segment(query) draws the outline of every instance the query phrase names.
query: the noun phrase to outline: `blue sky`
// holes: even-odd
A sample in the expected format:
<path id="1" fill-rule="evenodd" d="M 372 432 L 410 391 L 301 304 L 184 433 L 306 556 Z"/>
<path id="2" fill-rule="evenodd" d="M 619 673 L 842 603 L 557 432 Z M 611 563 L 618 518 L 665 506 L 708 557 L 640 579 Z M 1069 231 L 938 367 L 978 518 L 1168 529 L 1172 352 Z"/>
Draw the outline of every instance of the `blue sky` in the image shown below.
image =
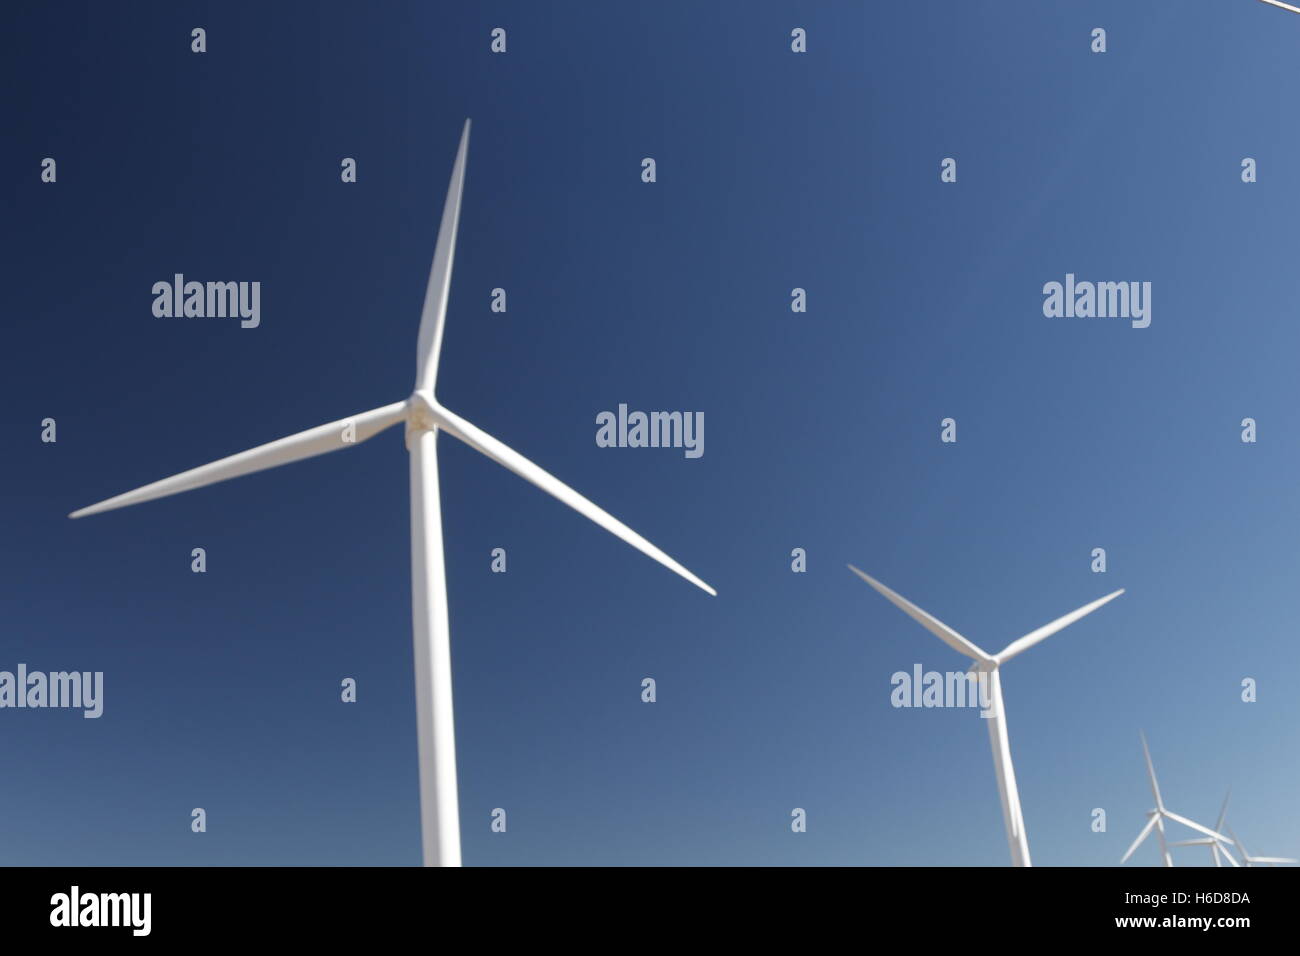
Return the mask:
<path id="1" fill-rule="evenodd" d="M 959 669 L 962 660 L 847 572 L 851 560 L 990 650 L 1119 586 L 1128 594 L 1005 666 L 1007 717 L 1035 863 L 1113 865 L 1141 826 L 1149 804 L 1137 730 L 1146 729 L 1168 806 L 1209 823 L 1232 783 L 1231 822 L 1255 853 L 1298 854 L 1297 792 L 1297 456 L 1292 185 L 1300 18 L 1256 2 L 1023 2 L 921 4 L 275 4 L 57 4 L 8 13 L 6 148 L 0 155 L 9 196 L 0 409 L 4 438 L 0 668 L 104 671 L 104 714 L 0 709 L 4 864 L 418 864 L 406 457 L 398 429 L 355 450 L 78 522 L 66 512 L 229 453 L 405 397 L 412 387 L 419 310 L 453 152 L 465 116 L 475 122 L 439 386 L 441 401 L 607 508 L 719 589 L 712 599 L 453 439 L 440 441 L 465 863 L 470 864 L 1006 864 L 1007 854 L 984 726 L 972 711 L 892 709 L 892 672 Z M 1041 286 L 1072 272 L 1082 279 L 1151 281 L 1153 324 L 1043 317 Z M 150 287 L 179 271 L 196 280 L 260 280 L 262 323 L 154 317 Z M 595 415 L 618 406 L 704 412 L 706 453 L 596 447 Z M 490 29 L 508 30 L 508 53 L 489 53 Z M 791 28 L 808 30 L 808 54 L 789 52 Z M 342 677 L 359 681 L 357 704 L 338 701 Z M 958 182 L 939 183 L 940 159 L 957 158 Z M 342 157 L 358 159 L 358 183 L 339 182 Z M 189 52 L 192 27 L 207 29 L 208 53 Z M 57 158 L 58 183 L 39 182 L 43 157 Z M 958 443 L 939 442 L 942 418 L 958 420 Z M 190 573 L 191 548 L 206 548 L 208 573 Z M 208 833 L 190 833 L 191 808 L 208 811 Z M 508 810 L 508 832 L 489 832 L 492 808 Z M 793 807 L 808 810 L 808 832 L 789 832 Z M 489 311 L 492 288 L 507 289 L 508 313 Z M 808 573 L 790 573 L 793 547 L 807 549 Z M 1107 548 L 1109 571 L 1090 572 L 1092 548 Z M 1239 441 L 1245 416 L 1258 420 L 1258 443 Z M 1243 677 L 1259 681 L 1258 702 L 1239 700 Z M 1090 832 L 1092 808 L 1108 810 L 1108 832 Z M 793 287 L 808 290 L 808 312 L 790 312 Z M 43 418 L 57 419 L 58 443 L 39 441 Z M 495 547 L 508 550 L 508 573 L 489 572 Z M 658 681 L 657 703 L 640 702 L 644 676 Z M 1096 26 L 1107 29 L 1108 52 L 1088 51 Z M 1240 182 L 1246 156 L 1258 160 L 1259 182 Z M 657 183 L 640 182 L 645 156 L 657 159 Z"/>

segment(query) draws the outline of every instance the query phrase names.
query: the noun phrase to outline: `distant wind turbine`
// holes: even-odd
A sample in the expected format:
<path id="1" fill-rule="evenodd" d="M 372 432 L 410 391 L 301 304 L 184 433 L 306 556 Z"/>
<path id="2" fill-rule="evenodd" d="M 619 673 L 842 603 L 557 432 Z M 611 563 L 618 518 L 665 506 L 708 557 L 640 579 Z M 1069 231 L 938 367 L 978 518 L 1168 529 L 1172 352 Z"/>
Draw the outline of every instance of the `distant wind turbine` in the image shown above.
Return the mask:
<path id="1" fill-rule="evenodd" d="M 1215 867 L 1222 867 L 1222 859 L 1226 857 L 1231 866 L 1236 867 L 1241 866 L 1228 850 L 1217 839 L 1210 837 L 1203 837 L 1197 839 L 1173 842 L 1169 846 L 1195 846 L 1202 845 L 1210 847 Z M 1226 813 L 1231 791 L 1229 787 L 1214 829 L 1220 833 L 1224 831 Z"/>
<path id="2" fill-rule="evenodd" d="M 436 448 L 437 432 L 445 431 L 550 494 L 637 549 L 714 596 L 714 589 L 650 542 L 532 462 L 440 404 L 434 394 L 448 299 L 471 123 L 467 119 L 454 163 L 423 304 L 417 344 L 415 389 L 407 399 L 289 436 L 153 483 L 71 513 L 76 518 L 174 494 L 344 448 L 364 441 L 397 423 L 405 423 L 405 441 L 410 459 L 412 598 L 422 840 L 424 865 L 459 866 L 461 861 L 453 719 L 451 662 Z"/>
<path id="3" fill-rule="evenodd" d="M 996 655 L 990 655 L 937 619 L 851 564 L 849 568 L 901 610 L 951 647 L 975 661 L 970 669 L 987 674 L 992 700 L 992 716 L 986 717 L 1007 836 L 1013 866 L 1032 866 L 1011 754 L 1000 680 L 1000 665 L 1124 593 L 1122 588 L 1076 610 L 1012 642 Z"/>
<path id="4" fill-rule="evenodd" d="M 1224 843 L 1234 842 L 1221 833 L 1203 826 L 1187 818 L 1167 810 L 1163 803 L 1144 733 L 1140 732 L 1141 740 L 1150 782 L 1155 802 L 1155 809 L 1148 811 L 1148 821 L 1120 861 L 1121 865 L 1125 863 L 1155 827 L 1157 831 L 1165 867 L 1174 866 L 1166 841 L 1164 829 L 1164 819 L 1179 823 Z"/>
<path id="5" fill-rule="evenodd" d="M 1261 857 L 1251 856 L 1230 826 L 1228 829 L 1241 854 L 1246 866 L 1253 866 L 1285 864 L 1293 864 L 1300 861 L 1295 859 L 1274 857 Z"/>

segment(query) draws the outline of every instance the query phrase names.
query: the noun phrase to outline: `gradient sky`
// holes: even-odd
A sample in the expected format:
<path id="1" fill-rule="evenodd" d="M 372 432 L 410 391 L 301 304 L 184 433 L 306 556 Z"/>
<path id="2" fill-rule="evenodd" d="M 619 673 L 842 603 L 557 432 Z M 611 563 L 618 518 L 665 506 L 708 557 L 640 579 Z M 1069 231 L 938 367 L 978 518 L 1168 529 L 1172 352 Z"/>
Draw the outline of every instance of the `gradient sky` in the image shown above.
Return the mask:
<path id="1" fill-rule="evenodd" d="M 1119 586 L 1128 594 L 1005 666 L 1007 718 L 1035 863 L 1114 865 L 1151 806 L 1137 734 L 1146 729 L 1168 806 L 1209 824 L 1232 783 L 1231 822 L 1255 853 L 1300 855 L 1296 747 L 1300 708 L 1297 326 L 1293 311 L 1300 18 L 1252 0 L 937 3 L 50 4 L 5 11 L 5 348 L 1 350 L 0 669 L 104 670 L 106 712 L 0 710 L 0 864 L 418 864 L 420 857 L 410 618 L 407 463 L 399 428 L 346 452 L 79 522 L 70 510 L 262 442 L 403 398 L 412 389 L 419 310 L 457 136 L 467 115 L 475 121 L 438 393 L 443 402 L 613 512 L 719 589 L 712 599 L 462 444 L 440 439 L 465 864 L 1006 864 L 1008 857 L 985 729 L 973 711 L 892 709 L 892 672 L 961 669 L 963 660 L 847 572 L 851 560 L 990 650 Z M 1153 324 L 1043 317 L 1041 287 L 1065 277 L 1153 282 Z M 261 281 L 262 323 L 153 317 L 151 286 L 179 272 L 192 279 Z M 596 447 L 595 414 L 618 406 L 705 412 L 705 453 Z M 343 156 L 359 160 L 359 183 L 338 181 Z M 958 444 L 939 443 L 940 419 L 958 420 Z M 940 159 L 958 159 L 958 183 L 939 183 Z M 359 702 L 339 702 L 341 678 L 358 679 Z M 488 52 L 495 26 L 508 29 L 508 54 Z M 38 181 L 43 157 L 58 159 L 58 183 Z M 208 53 L 189 52 L 193 26 L 207 28 Z M 1259 183 L 1239 181 L 1244 156 L 1258 159 Z M 794 26 L 808 30 L 808 54 L 789 52 Z M 1244 416 L 1258 419 L 1258 444 L 1239 441 Z M 207 549 L 208 573 L 190 573 L 191 548 Z M 208 833 L 190 833 L 191 808 L 207 809 Z M 791 808 L 807 809 L 808 833 L 790 833 Z M 793 547 L 808 549 L 808 573 L 790 573 Z M 508 833 L 489 832 L 492 808 L 508 810 Z M 507 288 L 509 312 L 488 311 L 495 286 Z M 489 572 L 494 547 L 508 549 L 508 573 Z M 1109 572 L 1090 572 L 1092 548 L 1107 548 Z M 1095 26 L 1108 30 L 1108 53 L 1088 51 Z M 790 312 L 793 287 L 808 289 L 808 313 Z M 1240 702 L 1242 678 L 1259 680 L 1258 702 Z M 44 417 L 58 420 L 58 444 L 39 441 Z M 1092 808 L 1108 810 L 1108 833 L 1090 832 Z M 658 160 L 658 183 L 640 182 L 644 156 Z M 644 676 L 657 679 L 658 702 L 640 702 Z"/>

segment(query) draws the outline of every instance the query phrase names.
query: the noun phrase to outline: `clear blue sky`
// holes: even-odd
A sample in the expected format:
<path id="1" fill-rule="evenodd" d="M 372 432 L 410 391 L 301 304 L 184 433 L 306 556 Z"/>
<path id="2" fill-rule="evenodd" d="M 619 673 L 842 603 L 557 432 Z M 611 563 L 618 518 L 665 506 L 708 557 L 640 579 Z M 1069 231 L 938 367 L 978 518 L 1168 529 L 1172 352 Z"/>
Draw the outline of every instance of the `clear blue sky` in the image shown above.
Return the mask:
<path id="1" fill-rule="evenodd" d="M 1300 855 L 1295 758 L 1300 658 L 1294 278 L 1300 17 L 1253 1 L 939 3 L 393 4 L 55 4 L 6 12 L 4 181 L 8 200 L 0 386 L 5 461 L 0 473 L 0 668 L 104 670 L 106 712 L 0 710 L 0 862 L 11 864 L 417 864 L 419 843 L 409 599 L 407 461 L 398 429 L 352 451 L 74 523 L 67 511 L 258 443 L 405 397 L 412 386 L 418 314 L 455 143 L 465 116 L 475 122 L 438 394 L 447 405 L 569 482 L 718 587 L 714 600 L 451 438 L 440 440 L 466 864 L 1005 864 L 1008 859 L 985 730 L 972 711 L 892 709 L 889 676 L 897 670 L 961 668 L 962 660 L 847 572 L 858 564 L 990 650 L 1119 586 L 1129 593 L 1004 668 L 1012 744 L 1035 863 L 1113 865 L 1150 806 L 1137 735 L 1146 729 L 1169 807 L 1210 823 L 1230 782 L 1233 824 L 1254 852 Z M 150 286 L 175 274 L 262 282 L 262 326 L 152 316 Z M 706 453 L 596 447 L 595 414 L 619 405 L 705 412 Z M 1065 277 L 1153 282 L 1153 324 L 1043 317 L 1042 285 Z M 338 702 L 342 677 L 359 680 L 357 704 Z M 958 183 L 939 183 L 940 159 L 958 159 Z M 358 159 L 359 183 L 339 182 L 342 157 Z M 488 53 L 495 26 L 508 29 L 508 54 Z M 1258 419 L 1258 444 L 1238 440 L 1244 416 Z M 189 52 L 192 27 L 207 28 L 208 53 Z M 38 181 L 43 157 L 58 159 L 58 183 Z M 808 573 L 790 573 L 791 548 L 807 548 Z M 1242 677 L 1259 680 L 1259 702 L 1240 702 Z M 208 833 L 189 832 L 191 808 L 207 809 Z M 808 833 L 790 833 L 791 808 L 808 810 Z M 794 26 L 808 30 L 808 54 L 788 50 Z M 939 420 L 952 416 L 960 441 L 940 444 Z M 207 549 L 208 573 L 190 573 L 191 548 Z M 489 832 L 492 808 L 508 810 L 508 833 Z M 808 289 L 808 313 L 789 311 L 793 287 Z M 1092 548 L 1108 549 L 1107 574 L 1089 571 Z M 1245 156 L 1258 159 L 1259 183 L 1239 181 Z M 39 442 L 44 417 L 58 420 L 58 444 Z M 489 572 L 494 547 L 508 549 L 508 573 Z M 1108 810 L 1108 833 L 1090 832 L 1092 808 Z M 1108 30 L 1108 53 L 1088 51 L 1096 26 Z M 508 313 L 488 311 L 496 286 L 508 290 Z M 639 701 L 644 676 L 658 681 L 658 702 Z M 658 160 L 658 183 L 639 180 L 645 156 Z"/>

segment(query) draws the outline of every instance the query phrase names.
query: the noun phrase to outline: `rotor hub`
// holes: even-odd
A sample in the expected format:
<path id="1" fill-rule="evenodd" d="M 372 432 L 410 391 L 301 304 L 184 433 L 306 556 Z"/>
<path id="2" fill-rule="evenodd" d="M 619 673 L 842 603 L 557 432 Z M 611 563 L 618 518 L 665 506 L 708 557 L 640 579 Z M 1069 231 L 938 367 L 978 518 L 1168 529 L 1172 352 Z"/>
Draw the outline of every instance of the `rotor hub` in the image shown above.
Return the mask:
<path id="1" fill-rule="evenodd" d="M 426 431 L 437 432 L 437 422 L 433 407 L 432 395 L 417 389 L 407 401 L 406 416 L 406 444 L 409 449 L 415 436 Z"/>

